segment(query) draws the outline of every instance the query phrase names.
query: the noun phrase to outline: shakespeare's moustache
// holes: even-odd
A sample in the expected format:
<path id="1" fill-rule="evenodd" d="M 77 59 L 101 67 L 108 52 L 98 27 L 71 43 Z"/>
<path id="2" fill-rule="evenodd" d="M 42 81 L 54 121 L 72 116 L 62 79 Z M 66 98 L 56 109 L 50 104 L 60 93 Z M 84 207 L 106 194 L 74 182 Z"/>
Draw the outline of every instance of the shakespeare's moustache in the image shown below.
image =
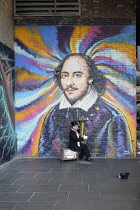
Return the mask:
<path id="1" fill-rule="evenodd" d="M 74 90 L 78 90 L 78 88 L 75 88 L 70 86 L 62 90 L 65 91 Z"/>

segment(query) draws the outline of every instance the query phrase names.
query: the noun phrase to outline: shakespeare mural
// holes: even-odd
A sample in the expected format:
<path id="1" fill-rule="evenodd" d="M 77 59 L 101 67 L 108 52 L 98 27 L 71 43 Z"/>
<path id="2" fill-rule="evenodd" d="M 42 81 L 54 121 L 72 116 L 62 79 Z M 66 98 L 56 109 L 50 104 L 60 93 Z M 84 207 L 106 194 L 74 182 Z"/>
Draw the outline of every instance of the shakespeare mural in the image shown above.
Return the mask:
<path id="1" fill-rule="evenodd" d="M 135 60 L 135 26 L 129 26 L 16 26 L 15 31 L 15 58 L 16 72 L 15 95 L 16 125 L 16 131 L 18 138 L 18 149 L 20 153 L 26 156 L 35 155 L 46 157 L 59 157 L 61 148 L 69 147 L 69 133 L 72 121 L 77 121 L 84 117 L 86 120 L 86 133 L 88 137 L 87 141 L 90 151 L 93 156 L 111 157 L 122 157 L 135 155 L 136 134 L 135 105 L 135 99 L 136 95 L 135 88 L 136 75 Z"/>

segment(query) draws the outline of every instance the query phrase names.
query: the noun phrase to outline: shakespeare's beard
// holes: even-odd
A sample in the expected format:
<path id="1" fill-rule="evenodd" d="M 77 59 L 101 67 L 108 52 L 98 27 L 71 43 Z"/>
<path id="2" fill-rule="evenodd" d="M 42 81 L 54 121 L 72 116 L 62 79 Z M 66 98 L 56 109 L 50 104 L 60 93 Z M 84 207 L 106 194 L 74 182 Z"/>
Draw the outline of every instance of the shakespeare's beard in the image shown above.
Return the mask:
<path id="1" fill-rule="evenodd" d="M 84 98 L 90 91 L 91 89 L 91 85 L 87 84 L 87 86 L 82 93 L 79 88 L 75 88 L 71 87 L 67 88 L 64 90 L 63 91 L 65 96 L 71 105 L 73 105 Z"/>

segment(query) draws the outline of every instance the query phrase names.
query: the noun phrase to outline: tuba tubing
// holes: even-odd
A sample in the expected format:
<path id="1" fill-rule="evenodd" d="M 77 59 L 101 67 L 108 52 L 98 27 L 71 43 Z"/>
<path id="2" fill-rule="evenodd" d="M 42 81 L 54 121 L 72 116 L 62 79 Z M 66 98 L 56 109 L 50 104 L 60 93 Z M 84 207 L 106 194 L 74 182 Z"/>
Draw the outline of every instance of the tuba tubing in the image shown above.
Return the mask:
<path id="1" fill-rule="evenodd" d="M 80 128 L 80 137 L 84 137 L 82 136 L 86 135 L 86 121 L 88 120 L 85 119 L 81 119 L 83 120 L 79 120 Z M 86 143 L 85 139 L 82 143 Z"/>

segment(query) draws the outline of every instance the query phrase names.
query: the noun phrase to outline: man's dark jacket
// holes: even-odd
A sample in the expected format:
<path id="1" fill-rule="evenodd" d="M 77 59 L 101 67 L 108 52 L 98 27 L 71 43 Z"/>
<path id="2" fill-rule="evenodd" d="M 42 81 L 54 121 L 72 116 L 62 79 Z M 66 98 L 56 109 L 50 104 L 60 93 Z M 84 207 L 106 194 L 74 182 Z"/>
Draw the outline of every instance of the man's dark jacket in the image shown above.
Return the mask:
<path id="1" fill-rule="evenodd" d="M 78 139 L 76 132 L 77 131 L 75 131 L 71 129 L 70 132 L 69 138 L 70 142 L 70 148 L 71 150 L 80 152 L 81 150 L 80 146 L 77 145 L 77 142 L 79 142 L 83 141 L 83 138 L 79 137 Z"/>

